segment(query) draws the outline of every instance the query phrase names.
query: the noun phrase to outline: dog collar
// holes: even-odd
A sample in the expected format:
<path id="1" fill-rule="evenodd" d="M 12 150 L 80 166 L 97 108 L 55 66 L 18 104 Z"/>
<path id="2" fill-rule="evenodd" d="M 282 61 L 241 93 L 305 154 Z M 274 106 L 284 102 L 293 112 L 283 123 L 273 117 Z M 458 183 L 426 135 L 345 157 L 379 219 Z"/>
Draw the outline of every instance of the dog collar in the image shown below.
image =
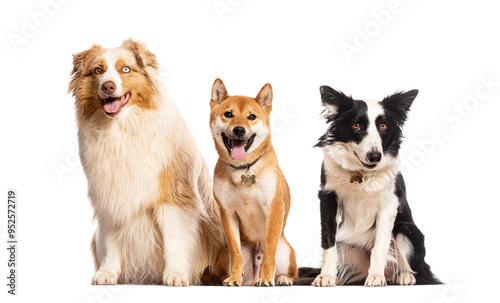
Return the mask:
<path id="1" fill-rule="evenodd" d="M 228 163 L 228 165 L 234 169 L 248 169 L 256 163 L 260 158 L 260 157 L 258 158 L 253 162 L 252 163 L 239 166 L 235 166 L 231 164 Z"/>
<path id="2" fill-rule="evenodd" d="M 252 185 L 256 183 L 256 178 L 255 174 L 250 174 L 250 170 L 249 172 L 250 167 L 256 163 L 260 158 L 258 158 L 253 162 L 249 164 L 246 164 L 242 166 L 234 166 L 228 163 L 228 165 L 235 169 L 246 169 L 246 171 L 245 173 L 241 175 L 241 184 L 246 184 L 251 186 Z"/>

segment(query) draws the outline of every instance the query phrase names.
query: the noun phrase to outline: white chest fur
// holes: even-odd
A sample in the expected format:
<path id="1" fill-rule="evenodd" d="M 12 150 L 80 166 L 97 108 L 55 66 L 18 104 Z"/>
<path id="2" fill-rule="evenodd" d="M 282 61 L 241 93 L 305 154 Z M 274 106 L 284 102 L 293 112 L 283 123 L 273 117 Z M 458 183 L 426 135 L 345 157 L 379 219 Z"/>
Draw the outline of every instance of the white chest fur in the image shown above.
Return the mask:
<path id="1" fill-rule="evenodd" d="M 373 247 L 375 239 L 375 226 L 379 212 L 388 207 L 395 210 L 398 206 L 398 200 L 394 193 L 395 189 L 395 178 L 398 171 L 398 167 L 397 163 L 383 170 L 364 174 L 362 183 L 350 183 L 350 176 L 351 172 L 347 171 L 328 157 L 325 157 L 324 164 L 326 179 L 325 189 L 335 191 L 338 198 L 339 207 L 341 218 L 341 226 L 338 231 L 337 237 L 337 241 L 341 242 L 345 242 L 369 248 Z"/>
<path id="2" fill-rule="evenodd" d="M 231 169 L 228 176 L 214 178 L 214 192 L 220 202 L 227 211 L 236 213 L 238 217 L 240 226 L 240 230 L 250 241 L 254 242 L 265 241 L 266 222 L 269 206 L 275 194 L 277 182 L 277 175 L 275 171 L 270 169 L 266 170 L 262 170 L 260 166 L 262 164 L 258 163 L 251 167 L 249 173 L 256 175 L 256 184 L 241 184 L 241 175 L 246 173 L 244 169 Z"/>
<path id="3" fill-rule="evenodd" d="M 88 181 L 88 188 L 89 196 L 98 216 L 106 216 L 110 219 L 125 220 L 140 210 L 142 206 L 153 201 L 158 197 L 159 180 L 158 175 L 168 162 L 168 156 L 171 145 L 168 141 L 170 125 L 165 125 L 169 119 L 161 109 L 152 111 L 142 112 L 135 108 L 130 108 L 112 121 L 103 115 L 95 115 L 85 124 L 79 127 L 80 156 Z"/>

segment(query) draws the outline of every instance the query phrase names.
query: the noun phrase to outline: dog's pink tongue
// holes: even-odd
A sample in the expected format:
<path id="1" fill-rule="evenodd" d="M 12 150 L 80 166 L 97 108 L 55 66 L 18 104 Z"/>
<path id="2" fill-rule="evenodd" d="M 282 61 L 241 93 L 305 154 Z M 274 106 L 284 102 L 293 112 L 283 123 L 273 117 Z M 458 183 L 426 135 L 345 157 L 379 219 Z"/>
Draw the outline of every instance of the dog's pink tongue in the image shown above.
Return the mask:
<path id="1" fill-rule="evenodd" d="M 245 141 L 243 140 L 231 140 L 232 147 L 231 156 L 233 160 L 244 159 L 246 158 L 245 147 Z"/>
<path id="2" fill-rule="evenodd" d="M 103 107 L 106 112 L 110 114 L 116 113 L 120 107 L 120 98 L 116 98 L 111 101 L 107 102 L 104 103 Z"/>

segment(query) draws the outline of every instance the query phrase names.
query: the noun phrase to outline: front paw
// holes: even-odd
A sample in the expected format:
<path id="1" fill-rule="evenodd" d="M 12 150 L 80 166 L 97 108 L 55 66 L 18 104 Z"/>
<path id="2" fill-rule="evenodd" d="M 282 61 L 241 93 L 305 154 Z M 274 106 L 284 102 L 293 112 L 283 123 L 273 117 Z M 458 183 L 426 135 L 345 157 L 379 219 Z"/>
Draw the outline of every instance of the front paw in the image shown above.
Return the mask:
<path id="1" fill-rule="evenodd" d="M 242 284 L 243 274 L 239 275 L 233 275 L 227 278 L 223 281 L 223 285 L 226 286 L 241 286 Z"/>
<path id="2" fill-rule="evenodd" d="M 274 285 L 274 279 L 272 278 L 259 278 L 255 284 L 255 286 L 266 287 L 273 287 Z"/>
<path id="3" fill-rule="evenodd" d="M 188 286 L 189 284 L 189 279 L 187 275 L 176 272 L 172 272 L 168 273 L 164 273 L 163 278 L 163 284 L 167 286 Z"/>
<path id="4" fill-rule="evenodd" d="M 116 285 L 117 283 L 118 275 L 119 274 L 111 272 L 98 270 L 94 275 L 92 280 L 92 284 L 97 285 Z"/>
<path id="5" fill-rule="evenodd" d="M 370 287 L 386 286 L 387 284 L 385 277 L 382 275 L 372 274 L 367 277 L 365 282 L 365 286 Z"/>
<path id="6" fill-rule="evenodd" d="M 283 276 L 278 277 L 276 284 L 278 286 L 289 286 L 293 285 L 293 278 L 285 275 L 281 275 Z"/>
<path id="7" fill-rule="evenodd" d="M 416 284 L 416 280 L 413 274 L 409 272 L 399 273 L 397 280 L 397 284 L 400 285 L 412 285 Z"/>
<path id="8" fill-rule="evenodd" d="M 312 285 L 318 287 L 331 287 L 336 285 L 336 277 L 331 275 L 325 274 L 315 277 L 317 278 L 313 281 Z"/>

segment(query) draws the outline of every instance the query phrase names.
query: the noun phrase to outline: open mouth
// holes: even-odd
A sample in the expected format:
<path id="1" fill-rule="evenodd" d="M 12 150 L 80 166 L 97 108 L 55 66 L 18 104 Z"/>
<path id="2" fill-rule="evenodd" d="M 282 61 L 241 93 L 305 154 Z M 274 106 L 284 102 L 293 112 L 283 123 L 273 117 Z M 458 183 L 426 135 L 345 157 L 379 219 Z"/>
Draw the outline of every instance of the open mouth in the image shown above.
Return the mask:
<path id="1" fill-rule="evenodd" d="M 244 159 L 246 158 L 246 153 L 254 141 L 255 135 L 254 133 L 248 140 L 233 139 L 229 139 L 225 133 L 221 133 L 222 138 L 225 146 L 228 151 L 229 154 L 233 160 Z"/>
<path id="2" fill-rule="evenodd" d="M 118 114 L 121 110 L 128 102 L 132 93 L 128 92 L 126 94 L 120 97 L 110 97 L 105 99 L 101 99 L 101 103 L 103 107 L 103 108 L 107 115 L 112 117 Z"/>
<path id="3" fill-rule="evenodd" d="M 368 164 L 362 161 L 356 152 L 354 152 L 355 155 L 360 162 L 365 168 L 372 169 L 376 167 L 378 165 L 376 164 Z"/>

